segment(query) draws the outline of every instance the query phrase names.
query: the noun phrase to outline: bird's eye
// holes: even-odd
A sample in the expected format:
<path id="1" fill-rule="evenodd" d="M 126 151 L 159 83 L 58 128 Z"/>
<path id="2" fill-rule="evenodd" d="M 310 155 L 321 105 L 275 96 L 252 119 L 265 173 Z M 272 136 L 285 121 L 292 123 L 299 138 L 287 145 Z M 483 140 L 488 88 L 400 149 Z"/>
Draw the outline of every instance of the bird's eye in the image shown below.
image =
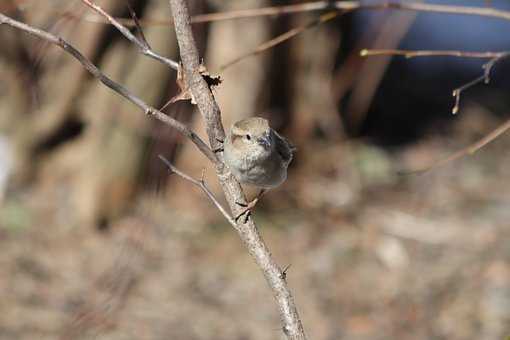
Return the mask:
<path id="1" fill-rule="evenodd" d="M 248 134 L 247 133 L 246 138 L 247 140 L 251 140 L 251 136 Z"/>

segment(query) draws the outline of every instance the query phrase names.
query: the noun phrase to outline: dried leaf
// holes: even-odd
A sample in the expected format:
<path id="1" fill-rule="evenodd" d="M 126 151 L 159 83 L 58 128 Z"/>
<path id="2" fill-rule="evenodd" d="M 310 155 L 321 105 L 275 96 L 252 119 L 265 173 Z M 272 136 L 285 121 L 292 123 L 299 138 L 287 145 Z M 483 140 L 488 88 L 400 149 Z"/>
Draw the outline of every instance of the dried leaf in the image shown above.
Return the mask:
<path id="1" fill-rule="evenodd" d="M 176 82 L 179 88 L 179 93 L 170 100 L 169 103 L 173 103 L 180 100 L 191 100 L 192 104 L 196 105 L 196 101 L 187 85 L 186 76 L 181 64 L 178 66 Z M 202 62 L 199 67 L 199 72 L 206 81 L 210 89 L 214 86 L 218 86 L 222 81 L 219 76 L 211 76 Z"/>
<path id="2" fill-rule="evenodd" d="M 220 76 L 211 76 L 209 72 L 207 70 L 202 61 L 199 67 L 199 72 L 206 81 L 206 82 L 211 90 L 213 86 L 218 86 L 222 81 Z"/>

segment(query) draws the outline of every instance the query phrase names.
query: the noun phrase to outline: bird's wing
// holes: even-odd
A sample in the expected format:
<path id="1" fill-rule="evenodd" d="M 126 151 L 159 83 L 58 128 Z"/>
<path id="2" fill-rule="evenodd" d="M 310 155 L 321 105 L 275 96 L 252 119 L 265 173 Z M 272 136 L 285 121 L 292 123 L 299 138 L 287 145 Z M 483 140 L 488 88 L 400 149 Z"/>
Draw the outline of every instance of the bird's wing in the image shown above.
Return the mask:
<path id="1" fill-rule="evenodd" d="M 275 131 L 274 131 L 276 138 L 275 137 L 276 143 L 276 150 L 284 162 L 288 164 L 292 159 L 294 150 L 295 151 L 296 151 L 296 147 L 290 143 L 287 139 L 280 135 Z"/>

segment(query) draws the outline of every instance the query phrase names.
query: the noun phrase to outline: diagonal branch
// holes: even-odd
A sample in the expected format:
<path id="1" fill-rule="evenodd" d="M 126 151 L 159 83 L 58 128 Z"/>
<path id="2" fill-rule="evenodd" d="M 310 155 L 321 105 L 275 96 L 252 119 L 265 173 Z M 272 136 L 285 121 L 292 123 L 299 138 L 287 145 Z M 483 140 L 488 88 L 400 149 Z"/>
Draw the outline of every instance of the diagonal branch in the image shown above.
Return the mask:
<path id="1" fill-rule="evenodd" d="M 491 17 L 506 20 L 510 20 L 510 11 L 484 7 L 468 6 L 438 5 L 415 2 L 382 1 L 375 4 L 367 4 L 360 1 L 312 1 L 310 2 L 250 9 L 237 10 L 215 13 L 208 13 L 196 15 L 191 17 L 191 23 L 201 23 L 241 19 L 263 17 L 274 17 L 306 12 L 314 12 L 334 9 L 350 11 L 361 9 L 371 9 L 375 10 L 394 9 L 413 11 L 430 12 L 450 14 L 475 15 L 480 16 Z M 172 24 L 172 20 L 157 18 L 147 18 L 140 21 L 143 26 L 167 26 Z M 109 22 L 99 18 L 90 16 L 90 17 L 77 16 L 69 12 L 55 11 L 59 14 L 79 20 L 97 23 L 104 23 Z M 134 27 L 137 24 L 131 19 L 114 17 L 116 21 L 126 26 Z M 3 11 L 9 10 L 9 6 L 8 8 Z"/>
<path id="2" fill-rule="evenodd" d="M 140 35 L 140 40 L 145 48 L 150 49 L 152 49 L 151 48 L 146 38 L 142 28 L 139 20 L 135 11 L 130 3 L 130 0 L 128 0 L 126 4 L 127 6 L 133 21 L 135 27 Z"/>
<path id="3" fill-rule="evenodd" d="M 472 155 L 510 129 L 510 119 L 503 123 L 479 140 L 472 144 L 462 149 L 455 152 L 447 157 L 432 164 L 423 168 L 409 171 L 401 171 L 400 173 L 403 175 L 421 174 L 442 166 L 448 163 L 456 160 L 468 155 Z"/>
<path id="4" fill-rule="evenodd" d="M 288 5 L 251 9 L 239 10 L 217 13 L 211 13 L 199 15 L 193 17 L 193 22 L 207 22 L 259 17 L 268 16 L 277 16 L 297 13 L 329 10 L 333 9 L 351 11 L 361 9 L 370 9 L 375 10 L 394 9 L 414 11 L 440 13 L 484 16 L 502 19 L 506 20 L 510 20 L 510 11 L 501 10 L 493 8 L 470 6 L 462 6 L 431 4 L 415 2 L 382 1 L 378 3 L 365 3 L 362 1 L 315 1 Z"/>
<path id="5" fill-rule="evenodd" d="M 254 49 L 226 63 L 219 68 L 222 70 L 224 70 L 249 57 L 254 56 L 263 52 L 280 44 L 305 31 L 309 29 L 331 20 L 335 18 L 342 13 L 338 11 L 333 11 L 324 14 L 320 16 L 316 19 L 304 25 L 299 26 L 294 28 L 267 41 L 261 44 Z"/>
<path id="6" fill-rule="evenodd" d="M 482 66 L 483 71 L 483 75 L 482 75 L 467 83 L 453 90 L 452 94 L 455 99 L 455 104 L 452 109 L 452 113 L 455 114 L 459 111 L 460 101 L 460 97 L 462 92 L 471 87 L 481 83 L 488 84 L 490 81 L 492 68 L 499 62 L 504 59 L 510 57 L 510 52 L 504 52 L 489 60 L 489 61 Z"/>
<path id="7" fill-rule="evenodd" d="M 74 47 L 62 38 L 45 31 L 33 27 L 13 19 L 0 13 L 0 25 L 5 24 L 28 33 L 34 36 L 56 45 L 72 56 L 82 64 L 86 70 L 105 85 L 143 110 L 144 113 L 154 118 L 175 129 L 183 135 L 191 140 L 203 154 L 213 162 L 217 162 L 217 158 L 214 153 L 200 137 L 185 125 L 180 122 L 149 105 L 132 93 L 125 87 L 119 84 L 104 74 L 89 60 Z"/>
<path id="8" fill-rule="evenodd" d="M 130 41 L 137 46 L 141 53 L 154 59 L 166 65 L 175 70 L 177 70 L 179 66 L 177 62 L 162 56 L 153 51 L 150 47 L 145 41 L 141 40 L 131 33 L 129 29 L 124 26 L 112 16 L 110 15 L 99 6 L 92 1 L 88 0 L 80 0 L 85 4 L 99 14 L 105 17 L 107 21 L 115 27 Z"/>
<path id="9" fill-rule="evenodd" d="M 213 148 L 220 147 L 219 140 L 224 140 L 225 135 L 221 119 L 221 113 L 205 80 L 199 72 L 199 56 L 191 30 L 189 13 L 185 0 L 169 0 L 171 8 L 184 71 L 190 89 L 204 118 L 209 139 Z M 245 223 L 238 222 L 236 230 L 247 248 L 250 254 L 263 273 L 279 308 L 283 331 L 289 340 L 302 340 L 306 339 L 301 321 L 291 293 L 285 279 L 286 275 L 273 259 L 269 250 L 252 219 L 248 219 Z M 236 202 L 245 203 L 246 199 L 240 185 L 227 168 L 222 164 L 216 164 L 216 169 L 220 183 L 233 215 L 238 215 L 242 209 Z"/>
<path id="10" fill-rule="evenodd" d="M 362 49 L 360 52 L 360 56 L 364 57 L 377 56 L 383 56 L 387 55 L 394 56 L 403 56 L 406 58 L 426 57 L 435 56 L 446 56 L 464 58 L 490 59 L 499 57 L 508 52 L 473 52 L 469 51 L 449 50 L 412 50 L 390 49 Z"/>
<path id="11" fill-rule="evenodd" d="M 231 225 L 235 228 L 237 228 L 237 225 L 233 218 L 219 202 L 211 191 L 206 184 L 204 178 L 204 173 L 203 171 L 200 179 L 196 179 L 184 173 L 178 169 L 169 161 L 162 155 L 158 155 L 158 156 L 168 168 L 172 172 L 202 189 L 204 192 L 212 202 L 224 216 Z"/>
<path id="12" fill-rule="evenodd" d="M 468 58 L 491 59 L 483 65 L 483 74 L 463 85 L 453 90 L 452 94 L 455 99 L 455 103 L 451 113 L 455 114 L 458 113 L 460 105 L 460 99 L 462 92 L 478 84 L 483 83 L 488 84 L 490 80 L 492 68 L 499 62 L 504 59 L 510 57 L 510 51 L 498 52 L 471 52 L 467 51 L 445 50 L 432 51 L 430 50 L 407 50 L 385 49 L 376 50 L 364 49 L 360 51 L 360 56 L 365 57 L 387 55 L 403 56 L 409 58 L 439 56 L 448 56 Z"/>

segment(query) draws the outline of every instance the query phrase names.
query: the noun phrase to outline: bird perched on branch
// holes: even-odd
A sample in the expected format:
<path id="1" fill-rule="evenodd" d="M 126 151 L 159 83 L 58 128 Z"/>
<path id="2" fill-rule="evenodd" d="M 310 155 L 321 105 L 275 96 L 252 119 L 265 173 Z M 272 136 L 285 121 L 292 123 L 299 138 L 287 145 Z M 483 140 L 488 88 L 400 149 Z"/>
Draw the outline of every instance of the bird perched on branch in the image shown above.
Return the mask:
<path id="1" fill-rule="evenodd" d="M 235 122 L 228 133 L 223 147 L 225 163 L 240 183 L 252 185 L 262 189 L 256 198 L 248 204 L 242 204 L 246 209 L 236 217 L 236 220 L 243 215 L 247 216 L 263 194 L 269 189 L 275 188 L 284 182 L 287 177 L 287 169 L 292 159 L 295 148 L 289 141 L 280 135 L 270 127 L 266 119 L 258 117 L 252 117 Z"/>

